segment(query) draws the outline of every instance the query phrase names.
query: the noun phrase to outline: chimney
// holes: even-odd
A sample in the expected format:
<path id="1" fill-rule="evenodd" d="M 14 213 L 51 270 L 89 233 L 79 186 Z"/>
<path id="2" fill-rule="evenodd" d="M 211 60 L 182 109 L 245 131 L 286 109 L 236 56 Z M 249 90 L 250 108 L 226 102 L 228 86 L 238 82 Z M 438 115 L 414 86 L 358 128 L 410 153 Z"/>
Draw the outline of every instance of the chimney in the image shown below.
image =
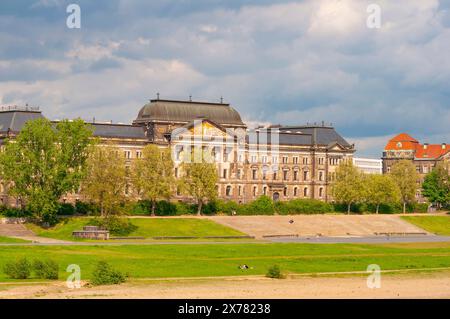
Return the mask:
<path id="1" fill-rule="evenodd" d="M 423 148 L 426 150 L 428 147 L 428 143 L 424 143 Z"/>
<path id="2" fill-rule="evenodd" d="M 447 146 L 446 143 L 442 143 L 442 149 L 444 149 L 445 150 Z"/>

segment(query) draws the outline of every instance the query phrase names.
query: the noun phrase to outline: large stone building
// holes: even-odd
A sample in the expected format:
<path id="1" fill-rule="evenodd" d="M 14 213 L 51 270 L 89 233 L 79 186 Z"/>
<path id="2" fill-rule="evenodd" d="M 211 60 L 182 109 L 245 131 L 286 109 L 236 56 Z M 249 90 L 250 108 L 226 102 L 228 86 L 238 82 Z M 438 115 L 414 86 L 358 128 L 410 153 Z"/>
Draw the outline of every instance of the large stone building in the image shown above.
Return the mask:
<path id="1" fill-rule="evenodd" d="M 248 129 L 237 111 L 228 104 L 154 99 L 142 107 L 132 125 L 90 122 L 94 129 L 94 134 L 102 143 L 113 142 L 123 151 L 128 165 L 135 159 L 142 156 L 142 148 L 149 143 L 171 148 L 175 165 L 174 175 L 179 178 L 182 173 L 181 166 L 183 151 L 200 146 L 203 151 L 207 150 L 216 164 L 219 177 L 218 189 L 219 197 L 238 202 L 248 202 L 264 194 L 276 200 L 284 200 L 296 198 L 311 198 L 329 201 L 329 185 L 336 169 L 341 161 L 352 157 L 355 149 L 330 126 L 323 123 L 303 126 L 283 126 L 279 125 L 266 128 Z M 0 110 L 0 141 L 7 137 L 14 137 L 21 129 L 27 120 L 38 118 L 43 116 L 39 110 L 33 108 L 8 107 Z M 3 184 L 0 190 L 2 201 L 8 200 Z M 175 199 L 186 200 L 185 195 L 177 193 Z"/>
<path id="2" fill-rule="evenodd" d="M 439 144 L 427 144 L 429 143 L 420 144 L 418 140 L 405 133 L 402 133 L 389 140 L 384 150 L 382 158 L 383 166 L 383 173 L 385 174 L 390 172 L 392 165 L 393 165 L 400 160 L 409 160 L 413 162 L 420 177 L 417 184 L 420 186 L 426 174 L 427 174 L 435 167 L 438 162 L 450 159 L 450 146 L 445 143 Z M 426 200 L 421 195 L 420 187 L 418 187 L 416 198 L 422 202 Z"/>

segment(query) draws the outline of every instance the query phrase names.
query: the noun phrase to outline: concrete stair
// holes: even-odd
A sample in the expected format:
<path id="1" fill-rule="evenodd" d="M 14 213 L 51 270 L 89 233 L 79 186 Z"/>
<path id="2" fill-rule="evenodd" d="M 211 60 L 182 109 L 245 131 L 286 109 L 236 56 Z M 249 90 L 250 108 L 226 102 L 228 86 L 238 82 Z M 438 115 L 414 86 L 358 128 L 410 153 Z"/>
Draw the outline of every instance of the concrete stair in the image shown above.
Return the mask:
<path id="1" fill-rule="evenodd" d="M 23 224 L 0 224 L 0 236 L 13 237 L 23 237 L 34 236 L 34 233 L 26 228 Z"/>

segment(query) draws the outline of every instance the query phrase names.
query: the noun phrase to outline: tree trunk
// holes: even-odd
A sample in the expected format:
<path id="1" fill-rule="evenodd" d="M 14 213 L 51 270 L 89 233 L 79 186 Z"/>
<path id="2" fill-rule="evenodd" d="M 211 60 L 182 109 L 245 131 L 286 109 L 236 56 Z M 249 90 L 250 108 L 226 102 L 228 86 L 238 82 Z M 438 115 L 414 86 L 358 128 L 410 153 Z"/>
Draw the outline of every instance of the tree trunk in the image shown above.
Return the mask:
<path id="1" fill-rule="evenodd" d="M 376 214 L 379 214 L 379 208 L 380 204 L 377 204 L 376 209 Z"/>
<path id="2" fill-rule="evenodd" d="M 406 214 L 406 202 L 403 202 L 403 214 Z"/>
<path id="3" fill-rule="evenodd" d="M 202 200 L 199 200 L 198 203 L 197 215 L 200 216 L 201 216 L 201 211 L 203 203 Z"/>
<path id="4" fill-rule="evenodd" d="M 349 215 L 351 211 L 351 203 L 349 203 L 347 207 L 347 214 Z"/>
<path id="5" fill-rule="evenodd" d="M 155 200 L 152 200 L 151 209 L 151 216 L 155 216 L 156 202 Z"/>

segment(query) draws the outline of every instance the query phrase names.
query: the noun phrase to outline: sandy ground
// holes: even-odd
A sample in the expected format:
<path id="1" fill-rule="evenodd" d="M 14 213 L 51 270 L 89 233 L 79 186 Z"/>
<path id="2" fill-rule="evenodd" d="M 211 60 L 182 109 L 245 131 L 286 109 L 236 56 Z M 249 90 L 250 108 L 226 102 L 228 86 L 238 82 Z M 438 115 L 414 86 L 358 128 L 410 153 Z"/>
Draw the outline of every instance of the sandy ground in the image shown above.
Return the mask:
<path id="1" fill-rule="evenodd" d="M 200 279 L 161 281 L 146 280 L 123 284 L 118 286 L 84 287 L 77 289 L 68 289 L 63 283 L 13 286 L 0 285 L 0 298 L 145 298 L 173 298 L 177 299 L 214 298 L 230 299 L 237 298 L 276 298 L 284 298 L 288 299 L 297 298 L 406 298 L 450 298 L 450 272 L 446 272 L 395 274 L 382 274 L 380 288 L 369 289 L 366 283 L 368 277 L 355 275 L 342 277 L 303 277 L 283 279 L 271 279 L 259 277 Z"/>

